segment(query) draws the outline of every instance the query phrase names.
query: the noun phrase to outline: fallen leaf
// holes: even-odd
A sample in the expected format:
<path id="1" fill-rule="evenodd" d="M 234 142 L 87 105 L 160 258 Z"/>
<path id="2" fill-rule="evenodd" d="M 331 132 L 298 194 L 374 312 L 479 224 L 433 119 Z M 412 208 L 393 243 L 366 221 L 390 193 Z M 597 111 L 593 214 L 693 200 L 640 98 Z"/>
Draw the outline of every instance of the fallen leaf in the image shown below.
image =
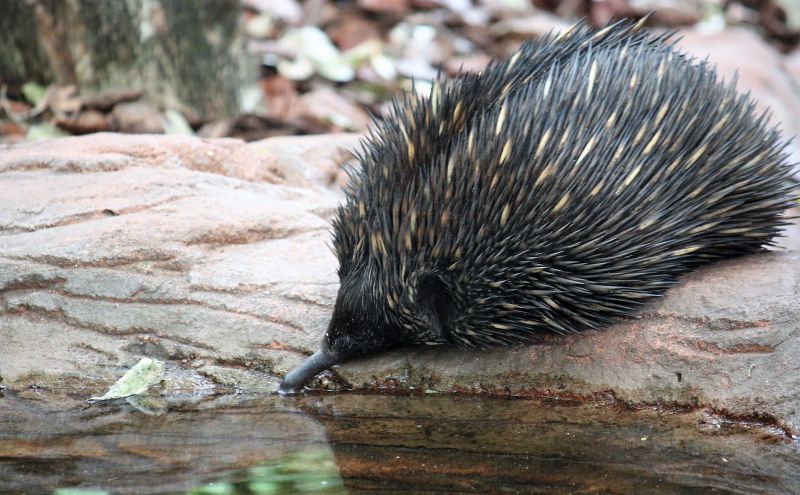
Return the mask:
<path id="1" fill-rule="evenodd" d="M 75 85 L 68 85 L 66 86 L 51 86 L 48 91 L 46 96 L 50 110 L 57 115 L 71 114 L 80 110 L 83 101 L 77 96 L 78 90 Z"/>
<path id="2" fill-rule="evenodd" d="M 800 4 L 795 0 L 775 0 L 776 4 L 781 7 L 785 15 L 785 23 L 788 28 L 793 31 L 800 31 Z"/>
<path id="3" fill-rule="evenodd" d="M 118 89 L 110 89 L 91 95 L 81 97 L 82 108 L 94 109 L 106 112 L 112 109 L 113 106 L 119 103 L 134 101 L 142 97 L 143 91 L 139 89 L 130 89 L 120 88 Z"/>
<path id="4" fill-rule="evenodd" d="M 23 84 L 21 88 L 22 93 L 26 100 L 35 106 L 37 104 L 43 99 L 46 93 L 46 88 L 38 83 L 32 82 L 28 82 Z"/>
<path id="5" fill-rule="evenodd" d="M 56 118 L 54 122 L 57 126 L 69 132 L 69 133 L 78 135 L 99 132 L 108 131 L 110 126 L 106 115 L 96 110 L 89 109 L 82 112 L 73 117 L 64 117 Z"/>
<path id="6" fill-rule="evenodd" d="M 352 80 L 356 74 L 353 69 L 348 63 L 346 59 L 331 41 L 325 32 L 316 27 L 310 26 L 288 30 L 279 43 L 294 48 L 299 53 L 293 65 L 279 64 L 278 69 L 281 74 L 291 79 L 298 79 L 298 75 L 303 73 L 296 64 L 311 64 L 315 72 L 327 79 L 337 82 L 346 82 Z M 301 68 L 307 71 L 306 67 Z"/>
<path id="7" fill-rule="evenodd" d="M 164 129 L 166 134 L 175 135 L 184 135 L 189 136 L 194 135 L 194 132 L 183 115 L 179 112 L 173 109 L 167 109 L 164 115 L 165 119 Z"/>
<path id="8" fill-rule="evenodd" d="M 29 127 L 26 134 L 26 140 L 31 141 L 39 141 L 61 137 L 68 135 L 68 134 L 49 122 L 34 124 Z"/>
<path id="9" fill-rule="evenodd" d="M 163 379 L 165 371 L 164 363 L 160 361 L 144 357 L 136 365 L 129 370 L 115 383 L 110 388 L 103 396 L 89 398 L 89 402 L 92 402 L 115 399 L 143 393 L 151 386 L 158 383 Z"/>

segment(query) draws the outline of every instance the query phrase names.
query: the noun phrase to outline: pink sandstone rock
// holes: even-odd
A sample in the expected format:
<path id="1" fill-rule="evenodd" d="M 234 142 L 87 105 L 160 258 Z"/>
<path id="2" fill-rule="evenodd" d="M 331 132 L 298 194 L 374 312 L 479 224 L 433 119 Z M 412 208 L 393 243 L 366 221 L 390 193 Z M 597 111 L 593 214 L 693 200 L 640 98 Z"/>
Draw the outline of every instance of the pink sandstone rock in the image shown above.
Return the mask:
<path id="1" fill-rule="evenodd" d="M 797 71 L 792 76 L 791 60 L 781 55 L 752 31 L 741 28 L 732 28 L 710 34 L 704 34 L 695 30 L 680 31 L 679 47 L 701 60 L 707 57 L 711 63 L 716 65 L 719 74 L 727 81 L 737 75 L 738 79 L 737 87 L 741 92 L 750 91 L 757 104 L 757 108 L 762 111 L 769 109 L 772 113 L 772 124 L 781 124 L 785 138 L 789 138 L 800 134 L 800 79 L 797 79 Z M 788 149 L 793 162 L 800 162 L 800 143 L 795 140 Z M 800 178 L 800 167 L 797 172 Z"/>
<path id="2" fill-rule="evenodd" d="M 101 134 L 0 148 L 0 376 L 3 386 L 24 396 L 28 390 L 85 397 L 97 394 L 145 355 L 167 362 L 167 389 L 198 395 L 223 391 L 273 392 L 281 376 L 316 348 L 327 325 L 338 286 L 335 258 L 327 248 L 330 220 L 340 196 L 331 187 L 358 136 L 340 135 L 273 139 L 251 144 L 225 139 Z M 771 419 L 793 433 L 800 427 L 800 254 L 789 251 L 762 254 L 711 265 L 688 276 L 662 300 L 646 307 L 638 317 L 603 330 L 560 338 L 546 335 L 540 345 L 484 352 L 449 349 L 407 349 L 339 366 L 337 384 L 358 389 L 428 390 L 496 394 L 611 398 L 631 404 L 667 403 Z M 315 385 L 336 388 L 324 375 Z"/>

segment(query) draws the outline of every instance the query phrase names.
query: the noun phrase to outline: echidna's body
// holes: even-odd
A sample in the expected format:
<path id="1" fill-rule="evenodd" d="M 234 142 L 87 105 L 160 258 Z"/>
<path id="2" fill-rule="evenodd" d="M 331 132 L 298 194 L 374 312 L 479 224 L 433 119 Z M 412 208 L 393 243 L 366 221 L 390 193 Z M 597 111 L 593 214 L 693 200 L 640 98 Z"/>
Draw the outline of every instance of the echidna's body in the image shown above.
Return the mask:
<path id="1" fill-rule="evenodd" d="M 783 224 L 781 212 L 792 205 L 792 186 L 779 132 L 765 128 L 766 117 L 754 115 L 752 101 L 717 81 L 712 69 L 679 53 L 661 37 L 618 25 L 598 31 L 581 26 L 566 34 L 526 44 L 509 59 L 494 63 L 483 73 L 435 83 L 428 99 L 409 92 L 368 138 L 334 225 L 334 247 L 339 260 L 341 285 L 332 320 L 321 351 L 287 377 L 281 389 L 290 393 L 320 369 L 355 356 L 405 344 L 446 344 L 481 347 L 527 342 L 543 331 L 570 332 L 606 325 L 676 283 L 677 277 L 700 263 L 759 250 L 770 243 Z"/>

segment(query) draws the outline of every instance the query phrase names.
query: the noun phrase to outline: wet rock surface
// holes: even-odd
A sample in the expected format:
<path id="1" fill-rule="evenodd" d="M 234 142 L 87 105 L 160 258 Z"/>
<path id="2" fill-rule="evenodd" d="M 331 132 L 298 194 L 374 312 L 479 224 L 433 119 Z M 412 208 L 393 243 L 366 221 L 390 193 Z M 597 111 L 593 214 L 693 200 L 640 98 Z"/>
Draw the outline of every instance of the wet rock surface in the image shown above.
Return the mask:
<path id="1" fill-rule="evenodd" d="M 103 134 L 8 147 L 0 152 L 0 313 L 1 385 L 25 398 L 43 393 L 68 394 L 85 398 L 101 392 L 144 355 L 167 362 L 164 395 L 200 396 L 233 391 L 259 393 L 274 392 L 280 377 L 315 350 L 327 324 L 337 290 L 336 261 L 327 247 L 329 222 L 338 200 L 336 170 L 358 138 L 351 135 L 267 140 L 250 144 L 229 140 Z M 627 405 L 668 404 L 723 413 L 730 418 L 764 420 L 794 435 L 800 428 L 800 253 L 784 250 L 717 263 L 690 274 L 662 300 L 643 308 L 639 317 L 600 331 L 560 338 L 545 335 L 541 344 L 517 349 L 480 352 L 451 349 L 406 349 L 343 365 L 314 382 L 315 387 L 402 392 L 452 392 L 528 397 L 555 397 Z"/>

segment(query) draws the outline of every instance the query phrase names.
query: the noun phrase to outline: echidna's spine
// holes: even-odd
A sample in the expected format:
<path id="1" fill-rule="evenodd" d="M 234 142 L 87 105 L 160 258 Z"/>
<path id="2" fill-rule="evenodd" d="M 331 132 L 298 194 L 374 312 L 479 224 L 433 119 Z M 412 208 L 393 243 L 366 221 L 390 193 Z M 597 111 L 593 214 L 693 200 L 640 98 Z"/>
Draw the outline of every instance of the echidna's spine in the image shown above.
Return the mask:
<path id="1" fill-rule="evenodd" d="M 481 74 L 466 73 L 454 79 L 439 78 L 434 84 L 428 98 L 422 97 L 415 91 L 407 92 L 393 102 L 391 113 L 371 127 L 369 138 L 355 154 L 362 168 L 351 175 L 351 180 L 346 189 L 351 200 L 341 207 L 338 222 L 357 221 L 365 208 L 352 200 L 359 195 L 368 195 L 380 185 L 405 174 L 419 172 L 414 163 L 425 163 L 446 150 L 450 137 L 463 130 L 469 120 L 539 78 L 555 65 L 566 60 L 577 51 L 593 46 L 598 49 L 623 43 L 630 49 L 641 45 L 662 46 L 669 38 L 671 33 L 655 36 L 643 30 L 644 18 L 640 22 L 627 25 L 623 20 L 598 31 L 590 28 L 582 21 L 562 33 L 548 35 L 539 40 L 526 42 L 511 58 L 493 61 Z M 334 228 L 335 235 L 334 246 L 342 246 L 339 255 L 355 246 L 354 239 L 346 236 L 347 229 Z M 358 237 L 363 237 L 364 230 L 358 232 Z"/>

